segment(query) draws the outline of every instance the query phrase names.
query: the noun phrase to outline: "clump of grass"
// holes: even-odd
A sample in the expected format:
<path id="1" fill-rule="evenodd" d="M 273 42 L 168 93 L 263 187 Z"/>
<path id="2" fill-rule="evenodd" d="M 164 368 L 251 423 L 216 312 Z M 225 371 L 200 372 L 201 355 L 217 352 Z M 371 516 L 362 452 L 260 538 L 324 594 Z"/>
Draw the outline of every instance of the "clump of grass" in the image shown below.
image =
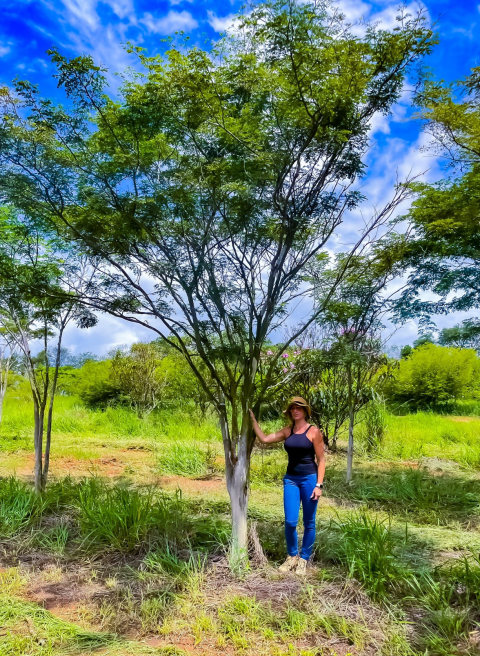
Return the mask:
<path id="1" fill-rule="evenodd" d="M 110 486 L 100 479 L 93 478 L 85 481 L 79 492 L 78 505 L 79 514 L 78 519 L 84 546 L 94 549 L 106 547 L 125 552 L 132 551 L 149 542 L 161 542 L 175 547 L 186 541 L 190 532 L 190 522 L 184 505 L 179 494 L 174 497 L 163 495 L 151 487 L 143 491 L 123 485 Z"/>
<path id="2" fill-rule="evenodd" d="M 387 434 L 387 411 L 384 403 L 380 401 L 374 401 L 365 407 L 361 415 L 362 421 L 359 432 L 359 441 L 368 455 L 374 455 L 379 453 Z"/>
<path id="3" fill-rule="evenodd" d="M 323 534 L 319 536 L 318 547 L 322 557 L 326 557 L 346 567 L 349 576 L 359 581 L 375 600 L 385 600 L 393 584 L 396 584 L 407 575 L 405 568 L 401 566 L 394 551 L 394 544 L 391 527 L 388 523 L 371 516 L 364 509 L 343 518 L 331 519 L 326 538 Z"/>
<path id="4" fill-rule="evenodd" d="M 182 476 L 200 476 L 205 475 L 214 468 L 215 460 L 215 455 L 213 451 L 210 447 L 204 450 L 197 445 L 191 442 L 175 442 L 164 447 L 159 460 L 159 468 L 162 473 L 171 474 Z"/>
<path id="5" fill-rule="evenodd" d="M 17 534 L 28 527 L 41 515 L 44 505 L 41 498 L 36 495 L 33 489 L 20 481 L 13 477 L 4 480 L 0 480 L 0 537 L 8 538 Z"/>

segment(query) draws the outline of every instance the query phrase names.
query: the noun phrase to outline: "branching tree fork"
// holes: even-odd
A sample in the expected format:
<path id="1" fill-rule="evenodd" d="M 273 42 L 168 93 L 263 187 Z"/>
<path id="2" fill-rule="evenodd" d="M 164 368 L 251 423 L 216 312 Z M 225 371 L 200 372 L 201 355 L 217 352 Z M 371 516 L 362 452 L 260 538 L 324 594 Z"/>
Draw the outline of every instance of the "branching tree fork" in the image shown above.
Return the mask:
<path id="1" fill-rule="evenodd" d="M 65 89 L 70 104 L 66 110 L 41 97 L 28 81 L 4 90 L 4 113 L 0 133 L 1 183 L 4 202 L 13 203 L 76 248 L 96 258 L 102 278 L 82 296 L 85 304 L 152 329 L 185 357 L 219 416 L 225 452 L 227 486 L 232 506 L 234 552 L 245 553 L 250 457 L 254 439 L 247 408 L 258 408 L 279 354 L 272 358 L 271 370 L 259 379 L 258 368 L 262 347 L 269 334 L 286 319 L 294 300 L 305 293 L 302 278 L 305 266 L 328 246 L 345 213 L 356 207 L 363 197 L 351 185 L 365 170 L 362 158 L 368 145 L 369 123 L 377 112 L 386 113 L 400 95 L 405 74 L 432 46 L 432 35 L 422 16 L 399 15 L 398 30 L 390 32 L 370 27 L 362 39 L 350 33 L 342 18 L 325 3 L 304 4 L 291 0 L 259 4 L 232 35 L 225 37 L 208 52 L 187 47 L 181 52 L 173 47 L 162 57 L 151 57 L 132 47 L 143 72 L 126 77 L 118 99 L 107 96 L 103 71 L 87 56 L 69 61 L 53 50 L 59 85 Z M 409 192 L 399 184 L 391 202 L 366 226 L 361 225 L 351 254 L 363 249 Z M 291 342 L 323 311 L 319 306 Z M 332 292 L 343 275 L 332 281 Z"/>

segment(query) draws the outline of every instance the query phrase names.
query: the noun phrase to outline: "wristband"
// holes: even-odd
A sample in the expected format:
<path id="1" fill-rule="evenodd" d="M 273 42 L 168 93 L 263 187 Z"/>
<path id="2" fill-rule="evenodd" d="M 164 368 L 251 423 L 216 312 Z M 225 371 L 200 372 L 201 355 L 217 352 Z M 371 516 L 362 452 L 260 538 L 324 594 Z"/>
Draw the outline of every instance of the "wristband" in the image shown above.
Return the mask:
<path id="1" fill-rule="evenodd" d="M 316 487 L 320 489 L 323 489 L 323 483 L 316 483 L 315 486 Z"/>

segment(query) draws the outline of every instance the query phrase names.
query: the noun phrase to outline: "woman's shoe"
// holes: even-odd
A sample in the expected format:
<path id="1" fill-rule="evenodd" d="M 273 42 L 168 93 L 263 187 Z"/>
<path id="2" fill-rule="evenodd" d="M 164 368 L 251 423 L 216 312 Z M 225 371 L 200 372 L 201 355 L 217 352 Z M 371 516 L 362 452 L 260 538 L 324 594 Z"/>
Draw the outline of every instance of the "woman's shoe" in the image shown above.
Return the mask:
<path id="1" fill-rule="evenodd" d="M 304 576 L 308 573 L 307 572 L 306 570 L 308 561 L 302 558 L 299 558 L 298 563 L 296 567 L 295 572 L 297 575 Z"/>
<path id="2" fill-rule="evenodd" d="M 284 563 L 279 567 L 279 572 L 285 573 L 294 570 L 297 565 L 298 560 L 298 556 L 288 556 Z"/>

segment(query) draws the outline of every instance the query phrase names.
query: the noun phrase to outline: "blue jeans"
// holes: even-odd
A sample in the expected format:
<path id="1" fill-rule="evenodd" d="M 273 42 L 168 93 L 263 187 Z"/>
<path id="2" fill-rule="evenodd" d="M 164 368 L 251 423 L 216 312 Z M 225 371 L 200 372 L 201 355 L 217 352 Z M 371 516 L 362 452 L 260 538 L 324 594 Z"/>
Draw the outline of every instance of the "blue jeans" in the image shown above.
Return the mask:
<path id="1" fill-rule="evenodd" d="M 315 523 L 315 517 L 318 501 L 310 498 L 317 482 L 317 475 L 312 473 L 308 475 L 292 475 L 286 474 L 283 479 L 284 491 L 285 533 L 287 545 L 288 556 L 294 556 L 298 555 L 298 545 L 297 526 L 301 502 L 303 509 L 303 514 L 304 532 L 301 552 L 300 554 L 302 558 L 308 560 L 311 556 L 315 539 L 316 528 Z"/>

